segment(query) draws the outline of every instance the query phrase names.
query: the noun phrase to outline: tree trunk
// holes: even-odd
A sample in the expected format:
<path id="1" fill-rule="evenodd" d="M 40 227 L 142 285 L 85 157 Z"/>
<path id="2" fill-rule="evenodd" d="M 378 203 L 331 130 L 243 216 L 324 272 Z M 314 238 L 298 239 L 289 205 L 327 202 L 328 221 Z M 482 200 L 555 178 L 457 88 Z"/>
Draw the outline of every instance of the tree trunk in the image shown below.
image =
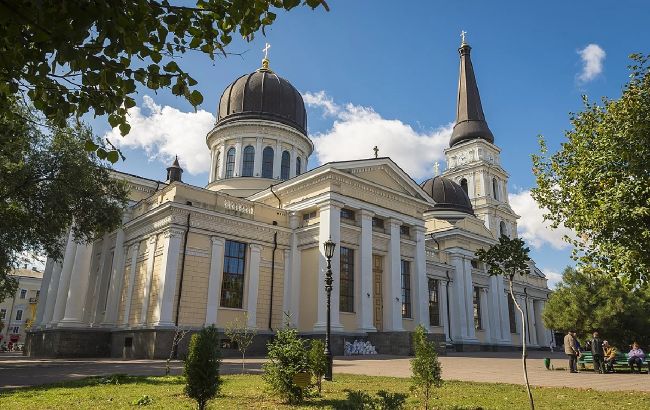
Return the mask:
<path id="1" fill-rule="evenodd" d="M 245 352 L 242 352 L 242 373 L 245 373 Z"/>
<path id="2" fill-rule="evenodd" d="M 513 284 L 512 278 L 509 278 L 509 283 L 510 293 L 513 300 L 514 304 L 519 311 L 522 317 L 522 333 L 521 337 L 522 343 L 522 360 L 524 377 L 529 398 L 531 410 L 534 410 L 534 402 L 528 378 L 527 370 L 526 357 L 527 357 L 526 350 L 527 323 L 524 312 L 516 300 L 514 295 Z"/>

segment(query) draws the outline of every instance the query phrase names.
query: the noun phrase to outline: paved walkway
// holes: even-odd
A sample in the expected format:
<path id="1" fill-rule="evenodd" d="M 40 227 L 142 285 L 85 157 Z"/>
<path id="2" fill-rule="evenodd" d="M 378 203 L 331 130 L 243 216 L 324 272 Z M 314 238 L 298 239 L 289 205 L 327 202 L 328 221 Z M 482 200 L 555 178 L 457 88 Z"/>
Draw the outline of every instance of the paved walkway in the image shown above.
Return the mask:
<path id="1" fill-rule="evenodd" d="M 60 359 L 30 359 L 14 353 L 1 353 L 0 358 L 0 389 L 30 386 L 72 380 L 95 375 L 105 375 L 119 373 L 134 375 L 164 375 L 165 362 L 161 360 L 80 359 L 76 360 Z M 549 371 L 544 368 L 543 357 L 552 357 L 552 364 L 556 367 L 566 367 L 566 360 L 564 354 L 543 352 L 531 352 L 528 362 L 529 378 L 532 385 L 585 388 L 607 391 L 627 390 L 642 391 L 650 391 L 650 374 L 612 374 L 602 375 L 587 371 L 576 374 L 571 374 L 565 371 Z M 440 358 L 443 368 L 443 378 L 447 380 L 456 380 L 523 384 L 520 356 L 515 352 L 498 353 L 454 353 Z M 343 373 L 403 377 L 411 377 L 409 358 L 385 356 L 367 356 L 362 358 L 336 358 L 334 365 L 334 373 Z M 236 359 L 224 359 L 221 369 L 223 374 L 241 373 L 241 362 Z M 264 359 L 247 359 L 247 373 L 260 373 Z M 182 363 L 176 361 L 171 364 L 173 374 L 182 374 Z"/>

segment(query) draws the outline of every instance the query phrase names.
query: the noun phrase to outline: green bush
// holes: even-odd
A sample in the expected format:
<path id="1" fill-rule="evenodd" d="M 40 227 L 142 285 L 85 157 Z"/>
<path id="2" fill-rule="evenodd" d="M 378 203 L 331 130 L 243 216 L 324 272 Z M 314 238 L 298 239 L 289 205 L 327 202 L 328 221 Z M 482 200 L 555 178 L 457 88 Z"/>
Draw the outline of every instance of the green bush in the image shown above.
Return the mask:
<path id="1" fill-rule="evenodd" d="M 322 383 L 322 379 L 327 369 L 328 363 L 327 358 L 324 352 L 325 346 L 324 341 L 317 339 L 313 339 L 310 344 L 310 348 L 308 355 L 309 368 L 316 380 L 317 389 L 319 394 L 321 393 Z"/>
<path id="2" fill-rule="evenodd" d="M 276 336 L 273 341 L 268 344 L 268 361 L 263 365 L 264 373 L 263 378 L 269 385 L 272 391 L 279 396 L 286 402 L 290 404 L 297 404 L 303 402 L 307 390 L 307 386 L 300 386 L 295 383 L 294 378 L 298 373 L 309 371 L 309 363 L 305 341 L 299 338 L 296 330 L 286 327 L 278 330 Z"/>
<path id="3" fill-rule="evenodd" d="M 400 393 L 392 393 L 382 390 L 377 393 L 376 398 L 362 391 L 347 391 L 347 400 L 343 403 L 337 406 L 337 409 L 344 410 L 399 410 L 403 409 L 407 396 L 406 394 Z"/>
<path id="4" fill-rule="evenodd" d="M 202 329 L 199 333 L 194 334 L 191 339 L 188 354 L 184 368 L 186 379 L 185 393 L 191 398 L 197 401 L 198 406 L 200 410 L 205 409 L 207 401 L 213 398 L 218 392 L 221 382 L 219 375 L 220 357 L 219 342 L 219 338 L 217 330 L 213 325 Z"/>
<path id="5" fill-rule="evenodd" d="M 435 343 L 427 339 L 426 332 L 423 326 L 419 325 L 416 330 L 413 336 L 415 355 L 411 362 L 413 388 L 421 394 L 425 409 L 429 409 L 430 399 L 432 395 L 434 387 L 438 387 L 442 386 L 441 367 L 437 354 Z"/>

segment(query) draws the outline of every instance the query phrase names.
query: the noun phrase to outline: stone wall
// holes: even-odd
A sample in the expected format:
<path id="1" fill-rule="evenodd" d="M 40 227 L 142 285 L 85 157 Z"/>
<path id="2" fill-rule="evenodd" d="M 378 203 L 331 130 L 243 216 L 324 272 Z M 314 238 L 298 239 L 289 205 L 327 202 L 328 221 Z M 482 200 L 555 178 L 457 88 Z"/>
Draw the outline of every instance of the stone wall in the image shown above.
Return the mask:
<path id="1" fill-rule="evenodd" d="M 29 331 L 26 338 L 24 354 L 33 357 L 66 358 L 95 357 L 109 357 L 111 352 L 111 333 L 108 331 L 78 329 L 46 329 L 48 330 Z"/>

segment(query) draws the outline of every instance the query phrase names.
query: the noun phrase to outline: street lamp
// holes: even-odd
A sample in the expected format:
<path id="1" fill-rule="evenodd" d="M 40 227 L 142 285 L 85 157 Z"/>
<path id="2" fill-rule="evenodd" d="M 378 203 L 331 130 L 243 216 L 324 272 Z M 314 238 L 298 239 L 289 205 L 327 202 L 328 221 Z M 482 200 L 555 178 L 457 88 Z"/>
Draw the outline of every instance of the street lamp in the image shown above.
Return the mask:
<path id="1" fill-rule="evenodd" d="M 333 358 L 330 345 L 331 307 L 331 296 L 333 280 L 332 278 L 331 261 L 336 245 L 330 238 L 322 245 L 324 246 L 325 256 L 327 260 L 327 267 L 325 281 L 327 315 L 325 343 L 325 351 L 324 351 L 327 361 L 327 369 L 324 378 L 328 381 L 332 381 L 332 376 Z"/>

